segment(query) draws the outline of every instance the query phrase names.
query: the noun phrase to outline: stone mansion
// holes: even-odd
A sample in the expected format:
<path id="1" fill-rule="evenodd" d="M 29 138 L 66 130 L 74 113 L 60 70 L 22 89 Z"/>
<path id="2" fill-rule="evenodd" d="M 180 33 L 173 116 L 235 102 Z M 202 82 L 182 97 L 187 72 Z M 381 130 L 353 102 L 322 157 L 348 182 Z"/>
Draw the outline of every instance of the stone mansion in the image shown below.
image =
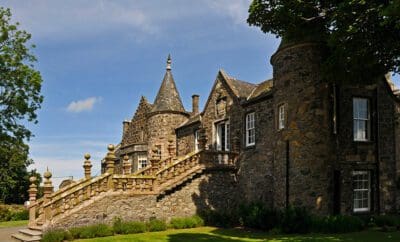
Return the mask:
<path id="1" fill-rule="evenodd" d="M 199 95 L 192 95 L 192 111 L 185 110 L 172 74 L 170 57 L 168 57 L 166 71 L 157 95 L 152 104 L 143 96 L 132 119 L 123 122 L 122 141 L 115 147 L 110 145 L 106 156 L 102 162 L 102 175 L 92 178 L 90 155 L 85 155 L 84 178 L 53 192 L 50 172 L 45 174 L 44 197 L 36 201 L 36 188 L 32 182 L 30 192 L 30 227 L 44 226 L 45 229 L 55 227 L 71 227 L 101 222 L 110 223 L 116 216 L 128 220 L 167 219 L 192 215 L 207 209 L 216 210 L 226 210 L 245 202 L 257 201 L 276 208 L 283 208 L 287 206 L 302 206 L 317 214 L 378 214 L 394 212 L 399 208 L 400 135 L 399 124 L 400 100 L 389 76 L 358 83 L 328 82 L 323 79 L 321 65 L 324 54 L 324 45 L 313 42 L 304 42 L 279 47 L 270 60 L 273 67 L 273 77 L 257 84 L 238 80 L 219 70 L 203 110 L 199 110 Z"/>
<path id="2" fill-rule="evenodd" d="M 236 191 L 243 201 L 262 201 L 272 206 L 283 207 L 289 204 L 296 206 L 304 206 L 324 214 L 338 214 L 377 213 L 395 211 L 397 204 L 397 190 L 396 185 L 399 168 L 399 150 L 397 114 L 399 107 L 399 100 L 390 79 L 371 80 L 370 84 L 330 84 L 323 81 L 320 72 L 321 48 L 316 44 L 308 43 L 279 49 L 270 59 L 274 69 L 273 78 L 257 84 L 237 80 L 220 69 L 208 98 L 203 111 L 199 111 L 199 95 L 192 95 L 192 111 L 185 111 L 171 71 L 171 60 L 168 56 L 166 72 L 160 88 L 153 104 L 142 98 L 136 112 L 131 120 L 123 122 L 122 141 L 118 147 L 119 167 L 121 172 L 123 156 L 128 155 L 134 172 L 151 164 L 151 157 L 157 154 L 162 161 L 170 155 L 168 150 L 171 145 L 177 158 L 198 151 L 201 138 L 205 140 L 205 149 L 238 153 L 237 187 Z"/>

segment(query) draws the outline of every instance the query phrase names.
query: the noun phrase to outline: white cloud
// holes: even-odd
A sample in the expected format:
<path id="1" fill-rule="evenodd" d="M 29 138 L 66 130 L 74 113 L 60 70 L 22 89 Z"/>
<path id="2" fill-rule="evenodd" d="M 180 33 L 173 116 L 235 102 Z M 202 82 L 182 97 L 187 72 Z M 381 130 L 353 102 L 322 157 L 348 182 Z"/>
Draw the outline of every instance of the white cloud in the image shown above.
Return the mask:
<path id="1" fill-rule="evenodd" d="M 243 24 L 247 25 L 246 20 L 248 15 L 248 11 L 251 0 L 234 0 L 236 1 L 228 0 L 221 0 L 217 1 L 211 0 L 209 2 L 208 0 L 208 5 L 215 11 L 222 15 L 227 15 L 233 20 L 235 24 Z"/>
<path id="2" fill-rule="evenodd" d="M 193 18 L 202 18 L 206 17 L 211 13 L 216 13 L 221 16 L 227 16 L 231 18 L 234 24 L 246 25 L 246 20 L 248 13 L 248 8 L 251 0 L 218 0 L 184 1 L 180 0 L 151 2 L 147 0 L 126 1 L 122 0 L 117 1 L 103 0 L 91 1 L 93 0 L 67 1 L 44 0 L 28 1 L 17 1 L 5 0 L 4 5 L 11 8 L 13 15 L 13 19 L 19 21 L 24 29 L 33 34 L 34 40 L 37 38 L 46 39 L 62 39 L 66 41 L 73 39 L 81 39 L 97 37 L 102 34 L 130 33 L 138 40 L 151 36 L 163 36 L 166 26 L 172 24 L 177 29 L 179 23 L 173 22 L 177 20 L 184 21 Z"/>
<path id="3" fill-rule="evenodd" d="M 100 102 L 101 101 L 101 97 L 90 97 L 88 98 L 83 100 L 73 101 L 68 105 L 67 110 L 69 112 L 80 113 L 78 112 L 88 111 L 92 110 L 95 104 Z"/>

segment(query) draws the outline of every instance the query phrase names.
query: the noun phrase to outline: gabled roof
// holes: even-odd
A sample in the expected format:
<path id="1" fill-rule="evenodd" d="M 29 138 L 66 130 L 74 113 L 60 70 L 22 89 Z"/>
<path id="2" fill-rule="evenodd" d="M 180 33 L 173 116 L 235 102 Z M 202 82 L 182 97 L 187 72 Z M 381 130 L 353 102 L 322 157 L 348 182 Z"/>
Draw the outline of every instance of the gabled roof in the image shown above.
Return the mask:
<path id="1" fill-rule="evenodd" d="M 166 72 L 160 88 L 156 97 L 153 105 L 152 112 L 167 111 L 174 111 L 185 112 L 180 96 L 177 90 L 175 82 L 172 74 L 170 64 L 171 66 L 171 59 L 168 55 Z"/>
<path id="2" fill-rule="evenodd" d="M 254 84 L 244 81 L 238 80 L 234 78 L 227 75 L 225 71 L 221 69 L 219 72 L 222 75 L 229 87 L 237 98 L 247 98 L 257 86 L 258 85 Z"/>
<path id="3" fill-rule="evenodd" d="M 147 112 L 151 110 L 153 107 L 153 105 L 152 104 L 148 102 L 147 98 L 145 96 L 141 96 L 141 98 L 138 106 L 136 110 L 134 116 L 133 114 L 132 120 L 139 114 L 143 112 Z"/>

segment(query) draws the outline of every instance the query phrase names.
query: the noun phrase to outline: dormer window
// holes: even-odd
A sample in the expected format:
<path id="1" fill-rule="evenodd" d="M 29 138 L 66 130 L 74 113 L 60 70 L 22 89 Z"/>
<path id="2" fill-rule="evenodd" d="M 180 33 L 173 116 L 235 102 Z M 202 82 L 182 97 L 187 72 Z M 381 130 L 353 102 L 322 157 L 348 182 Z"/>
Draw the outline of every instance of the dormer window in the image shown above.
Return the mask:
<path id="1" fill-rule="evenodd" d="M 251 146 L 255 145 L 255 114 L 253 111 L 252 113 L 248 113 L 246 116 L 246 146 Z"/>

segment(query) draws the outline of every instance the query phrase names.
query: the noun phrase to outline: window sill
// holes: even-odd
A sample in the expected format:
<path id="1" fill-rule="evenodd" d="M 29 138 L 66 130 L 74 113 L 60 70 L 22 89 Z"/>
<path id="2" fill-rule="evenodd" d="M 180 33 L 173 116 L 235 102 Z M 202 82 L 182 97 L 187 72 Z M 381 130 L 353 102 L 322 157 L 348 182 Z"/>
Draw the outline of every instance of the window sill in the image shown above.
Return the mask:
<path id="1" fill-rule="evenodd" d="M 253 144 L 249 145 L 251 144 L 245 146 L 245 150 L 254 149 L 255 148 L 255 144 Z"/>
<path id="2" fill-rule="evenodd" d="M 359 144 L 372 144 L 375 142 L 372 140 L 353 140 L 354 143 Z"/>

